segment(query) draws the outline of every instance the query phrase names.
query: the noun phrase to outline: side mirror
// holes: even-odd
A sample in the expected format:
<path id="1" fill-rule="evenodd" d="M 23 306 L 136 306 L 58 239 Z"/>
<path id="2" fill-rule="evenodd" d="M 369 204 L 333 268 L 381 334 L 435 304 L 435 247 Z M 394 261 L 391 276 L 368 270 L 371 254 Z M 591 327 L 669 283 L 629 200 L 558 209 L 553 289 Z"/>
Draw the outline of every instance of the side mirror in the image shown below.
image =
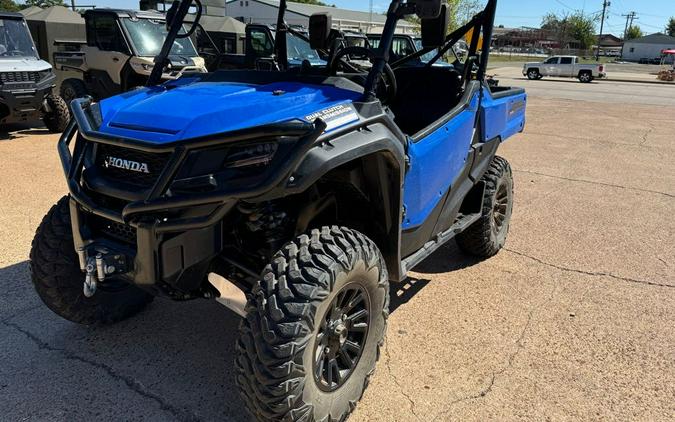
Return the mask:
<path id="1" fill-rule="evenodd" d="M 428 19 L 433 19 L 438 17 L 441 12 L 442 5 L 445 5 L 445 0 L 417 0 L 415 3 L 415 11 L 418 17 L 423 20 Z"/>
<path id="2" fill-rule="evenodd" d="M 435 18 L 422 19 L 421 24 L 422 43 L 424 48 L 435 48 L 444 46 L 447 35 L 449 22 L 448 5 L 442 5 L 438 14 Z"/>
<path id="3" fill-rule="evenodd" d="M 315 50 L 329 50 L 329 37 L 331 33 L 332 25 L 332 17 L 326 13 L 320 13 L 311 15 L 309 22 L 309 31 L 310 47 Z"/>

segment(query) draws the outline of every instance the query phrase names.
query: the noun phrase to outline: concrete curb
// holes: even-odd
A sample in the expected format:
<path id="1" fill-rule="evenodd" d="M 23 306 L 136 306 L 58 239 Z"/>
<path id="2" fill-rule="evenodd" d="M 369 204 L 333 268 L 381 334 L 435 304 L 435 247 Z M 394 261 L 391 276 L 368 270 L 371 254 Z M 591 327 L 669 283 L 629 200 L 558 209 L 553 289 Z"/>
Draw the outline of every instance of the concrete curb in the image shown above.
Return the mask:
<path id="1" fill-rule="evenodd" d="M 619 82 L 636 83 L 645 83 L 652 84 L 667 85 L 671 85 L 675 86 L 675 82 L 670 82 L 658 80 L 657 79 L 651 80 L 626 79 L 606 78 L 605 79 L 595 80 L 598 81 Z"/>

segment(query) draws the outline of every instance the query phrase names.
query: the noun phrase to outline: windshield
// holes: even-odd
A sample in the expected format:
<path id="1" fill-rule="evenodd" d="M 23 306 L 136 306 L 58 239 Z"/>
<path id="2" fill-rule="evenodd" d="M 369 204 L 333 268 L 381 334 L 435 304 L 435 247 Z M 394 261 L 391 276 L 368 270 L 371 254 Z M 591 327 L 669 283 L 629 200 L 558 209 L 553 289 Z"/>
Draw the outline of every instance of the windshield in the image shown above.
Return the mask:
<path id="1" fill-rule="evenodd" d="M 20 19 L 0 19 L 0 58 L 15 57 L 28 57 L 37 58 L 37 54 L 27 27 L 24 21 Z"/>
<path id="2" fill-rule="evenodd" d="M 133 20 L 126 18 L 122 20 L 124 26 L 128 32 L 136 51 L 139 56 L 158 56 L 168 32 L 166 28 L 166 24 L 164 20 L 144 19 Z M 170 54 L 189 57 L 193 57 L 197 56 L 194 46 L 189 38 L 176 38 Z M 179 33 L 184 34 L 184 29 Z"/>
<path id="3" fill-rule="evenodd" d="M 316 51 L 311 48 L 308 42 L 291 33 L 287 40 L 287 44 L 288 56 L 289 60 L 298 60 L 302 61 L 307 60 L 311 62 L 315 62 L 320 59 L 320 58 Z"/>
<path id="4" fill-rule="evenodd" d="M 438 53 L 438 51 L 434 50 L 433 50 L 429 52 L 420 57 L 420 60 L 425 63 L 427 63 L 433 59 Z M 416 39 L 415 42 L 416 47 L 418 51 L 423 49 L 422 39 Z"/>
<path id="5" fill-rule="evenodd" d="M 368 40 L 365 38 L 357 36 L 346 36 L 345 39 L 347 47 L 363 47 L 368 48 L 369 46 Z"/>

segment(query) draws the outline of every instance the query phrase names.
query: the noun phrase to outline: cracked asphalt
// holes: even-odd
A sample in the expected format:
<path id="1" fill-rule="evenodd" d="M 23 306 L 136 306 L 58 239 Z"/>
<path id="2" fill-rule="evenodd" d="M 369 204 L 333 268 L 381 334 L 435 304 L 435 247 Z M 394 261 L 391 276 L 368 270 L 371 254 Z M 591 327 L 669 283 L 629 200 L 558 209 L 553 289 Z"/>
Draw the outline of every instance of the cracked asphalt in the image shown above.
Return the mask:
<path id="1" fill-rule="evenodd" d="M 386 344 L 370 386 L 350 421 L 543 420 L 675 420 L 675 219 L 675 138 L 675 87 L 607 82 L 582 85 L 573 81 L 523 81 L 515 75 L 500 77 L 502 85 L 524 85 L 530 93 L 527 132 L 508 141 L 499 152 L 511 162 L 515 179 L 515 208 L 507 247 L 494 258 L 482 262 L 461 254 L 452 242 L 418 267 L 406 283 L 392 286 L 392 310 Z M 56 137 L 39 128 L 11 127 L 9 133 L 0 134 L 0 286 L 0 421 L 55 420 L 243 421 L 246 417 L 234 385 L 233 357 L 238 317 L 216 303 L 203 301 L 181 304 L 158 299 L 138 317 L 111 327 L 82 327 L 60 320 L 43 306 L 30 286 L 27 259 L 33 232 L 50 206 L 66 192 L 55 148 Z"/>

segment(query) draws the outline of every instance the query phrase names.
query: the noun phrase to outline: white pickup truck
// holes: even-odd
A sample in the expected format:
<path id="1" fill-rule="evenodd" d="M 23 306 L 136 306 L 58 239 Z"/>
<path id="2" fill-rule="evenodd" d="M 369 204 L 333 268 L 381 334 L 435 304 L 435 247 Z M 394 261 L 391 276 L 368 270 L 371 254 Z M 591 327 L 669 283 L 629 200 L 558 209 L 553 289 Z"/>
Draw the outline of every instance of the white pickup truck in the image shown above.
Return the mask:
<path id="1" fill-rule="evenodd" d="M 579 64 L 579 58 L 575 56 L 553 56 L 542 62 L 525 63 L 523 69 L 523 75 L 528 77 L 528 79 L 533 80 L 541 79 L 545 76 L 578 78 L 581 83 L 589 83 L 596 79 L 606 77 L 605 64 L 588 64 L 590 65 Z"/>

